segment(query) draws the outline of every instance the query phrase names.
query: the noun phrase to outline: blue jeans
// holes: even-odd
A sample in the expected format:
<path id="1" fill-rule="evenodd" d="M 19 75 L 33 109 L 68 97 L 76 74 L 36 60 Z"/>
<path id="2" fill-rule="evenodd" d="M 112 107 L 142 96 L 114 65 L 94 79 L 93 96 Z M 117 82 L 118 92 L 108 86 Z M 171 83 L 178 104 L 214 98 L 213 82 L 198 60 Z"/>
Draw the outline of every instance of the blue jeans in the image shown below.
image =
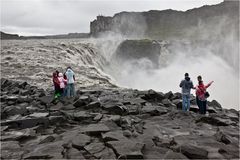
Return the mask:
<path id="1" fill-rule="evenodd" d="M 71 84 L 67 84 L 67 97 L 71 97 L 75 96 L 75 88 L 73 83 Z"/>
<path id="2" fill-rule="evenodd" d="M 190 107 L 190 95 L 182 95 L 182 107 L 183 111 L 189 111 Z"/>

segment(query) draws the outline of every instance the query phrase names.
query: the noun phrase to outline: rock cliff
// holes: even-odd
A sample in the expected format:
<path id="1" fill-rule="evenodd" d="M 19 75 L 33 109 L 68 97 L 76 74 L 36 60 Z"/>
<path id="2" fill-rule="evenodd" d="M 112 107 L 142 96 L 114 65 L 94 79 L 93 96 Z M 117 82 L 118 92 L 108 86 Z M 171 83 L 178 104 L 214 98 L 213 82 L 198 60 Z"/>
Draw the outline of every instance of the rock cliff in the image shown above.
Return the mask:
<path id="1" fill-rule="evenodd" d="M 118 33 L 129 36 L 145 36 L 155 38 L 159 38 L 164 39 L 174 37 L 186 37 L 191 38 L 195 35 L 199 35 L 204 33 L 202 30 L 210 25 L 210 30 L 214 30 L 214 26 L 220 25 L 224 21 L 224 27 L 233 29 L 238 31 L 239 21 L 239 1 L 225 1 L 219 4 L 210 6 L 205 6 L 198 8 L 192 9 L 184 12 L 180 11 L 170 10 L 172 9 L 160 11 L 153 10 L 146 12 L 123 12 L 115 14 L 113 17 L 98 16 L 96 20 L 92 21 L 90 24 L 90 34 L 93 36 L 97 36 L 102 33 L 107 32 L 111 32 Z M 190 34 L 189 36 L 189 30 L 194 30 L 195 34 Z M 199 26 L 204 27 L 199 29 Z"/>

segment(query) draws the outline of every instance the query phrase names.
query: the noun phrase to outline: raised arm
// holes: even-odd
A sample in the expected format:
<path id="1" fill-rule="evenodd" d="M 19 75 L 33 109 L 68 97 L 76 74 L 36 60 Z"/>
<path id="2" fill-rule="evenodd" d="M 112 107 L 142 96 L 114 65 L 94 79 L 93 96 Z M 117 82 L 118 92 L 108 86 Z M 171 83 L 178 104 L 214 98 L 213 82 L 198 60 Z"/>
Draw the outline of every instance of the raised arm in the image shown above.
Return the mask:
<path id="1" fill-rule="evenodd" d="M 211 84 L 215 81 L 212 81 L 206 85 L 205 88 L 209 88 L 207 87 L 211 86 Z"/>

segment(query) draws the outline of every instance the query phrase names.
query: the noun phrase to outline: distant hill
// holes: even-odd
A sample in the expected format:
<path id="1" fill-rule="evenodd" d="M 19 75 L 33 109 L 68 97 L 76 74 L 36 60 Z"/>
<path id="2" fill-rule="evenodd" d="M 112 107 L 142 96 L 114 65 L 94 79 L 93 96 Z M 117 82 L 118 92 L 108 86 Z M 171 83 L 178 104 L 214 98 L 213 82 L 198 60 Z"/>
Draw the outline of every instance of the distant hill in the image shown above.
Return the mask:
<path id="1" fill-rule="evenodd" d="M 1 39 L 20 39 L 19 35 L 17 34 L 8 34 L 0 31 L 1 35 L 0 36 Z"/>
<path id="2" fill-rule="evenodd" d="M 1 33 L 1 38 L 2 40 L 17 39 L 15 40 L 20 39 L 18 40 L 25 39 L 63 39 L 78 38 L 87 38 L 89 37 L 89 33 L 72 33 L 59 35 L 55 35 L 39 36 L 20 36 L 17 34 L 10 34 L 2 32 Z"/>

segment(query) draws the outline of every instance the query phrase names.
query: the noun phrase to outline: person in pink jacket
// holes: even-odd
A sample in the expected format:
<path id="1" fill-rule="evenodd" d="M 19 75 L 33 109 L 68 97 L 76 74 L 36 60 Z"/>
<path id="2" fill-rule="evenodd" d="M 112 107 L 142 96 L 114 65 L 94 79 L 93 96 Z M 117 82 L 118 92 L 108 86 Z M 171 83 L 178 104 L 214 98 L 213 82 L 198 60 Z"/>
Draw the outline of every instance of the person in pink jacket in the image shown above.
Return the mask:
<path id="1" fill-rule="evenodd" d="M 66 84 L 67 80 L 65 79 L 64 78 L 62 73 L 60 73 L 58 74 L 58 78 L 60 89 L 60 93 L 62 97 L 64 92 L 64 91 L 66 87 Z"/>
<path id="2" fill-rule="evenodd" d="M 206 93 L 206 89 L 214 82 L 212 81 L 206 85 L 205 86 L 202 80 L 202 77 L 200 76 L 198 76 L 198 85 L 194 88 L 196 88 L 196 101 L 199 108 L 200 114 L 206 114 L 207 98 L 205 94 Z"/>

